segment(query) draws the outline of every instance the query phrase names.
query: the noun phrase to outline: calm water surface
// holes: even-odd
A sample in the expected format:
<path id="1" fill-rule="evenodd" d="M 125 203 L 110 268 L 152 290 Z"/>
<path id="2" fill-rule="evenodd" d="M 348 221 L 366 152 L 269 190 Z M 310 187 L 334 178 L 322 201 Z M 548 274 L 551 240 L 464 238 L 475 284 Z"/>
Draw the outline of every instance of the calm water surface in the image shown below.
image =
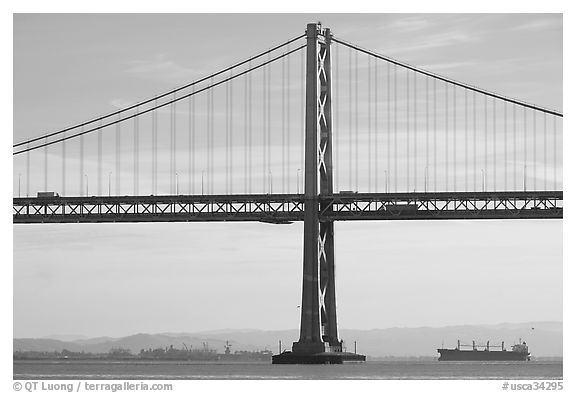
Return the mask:
<path id="1" fill-rule="evenodd" d="M 351 379 L 532 379 L 562 379 L 562 361 L 537 362 L 468 362 L 408 361 L 404 362 L 392 361 L 368 361 L 364 363 L 336 365 L 273 365 L 269 363 L 209 362 L 176 362 L 112 361 L 13 361 L 13 379 L 168 379 L 172 380 L 185 379 Z"/>

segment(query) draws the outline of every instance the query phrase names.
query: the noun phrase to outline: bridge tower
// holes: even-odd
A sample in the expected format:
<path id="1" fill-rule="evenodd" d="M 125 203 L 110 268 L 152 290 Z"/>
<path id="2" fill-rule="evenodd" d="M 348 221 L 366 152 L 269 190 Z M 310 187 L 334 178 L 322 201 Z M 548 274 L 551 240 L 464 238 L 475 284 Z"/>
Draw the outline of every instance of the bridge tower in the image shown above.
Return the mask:
<path id="1" fill-rule="evenodd" d="M 331 195 L 333 191 L 332 170 L 332 148 L 330 44 L 330 29 L 322 29 L 321 24 L 308 24 L 307 31 L 306 99 L 305 148 L 305 185 L 304 189 L 305 205 L 304 233 L 303 274 L 300 339 L 293 344 L 293 352 L 311 353 L 328 351 L 341 352 L 341 347 L 337 333 L 334 280 L 334 253 L 333 222 L 319 222 L 319 193 Z"/>
<path id="2" fill-rule="evenodd" d="M 293 343 L 292 352 L 273 357 L 273 363 L 340 363 L 346 356 L 342 352 L 342 345 L 338 338 L 336 309 L 334 255 L 334 224 L 332 220 L 319 220 L 319 211 L 332 209 L 330 205 L 322 206 L 319 196 L 331 196 L 333 192 L 331 79 L 331 33 L 329 28 L 322 28 L 320 23 L 307 24 L 306 101 L 305 142 L 304 232 L 303 273 L 300 336 L 299 341 Z M 350 360 L 365 360 L 365 356 L 349 354 Z"/>

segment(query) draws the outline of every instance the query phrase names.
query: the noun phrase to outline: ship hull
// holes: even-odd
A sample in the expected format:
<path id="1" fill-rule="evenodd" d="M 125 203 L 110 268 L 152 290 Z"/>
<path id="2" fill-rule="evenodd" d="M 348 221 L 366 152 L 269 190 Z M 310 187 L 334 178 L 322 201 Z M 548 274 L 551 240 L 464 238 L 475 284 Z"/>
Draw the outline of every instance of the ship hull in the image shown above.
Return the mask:
<path id="1" fill-rule="evenodd" d="M 526 352 L 506 351 L 490 351 L 480 350 L 464 351 L 456 349 L 438 349 L 438 353 L 440 354 L 439 361 L 525 361 L 530 360 L 530 354 Z"/>

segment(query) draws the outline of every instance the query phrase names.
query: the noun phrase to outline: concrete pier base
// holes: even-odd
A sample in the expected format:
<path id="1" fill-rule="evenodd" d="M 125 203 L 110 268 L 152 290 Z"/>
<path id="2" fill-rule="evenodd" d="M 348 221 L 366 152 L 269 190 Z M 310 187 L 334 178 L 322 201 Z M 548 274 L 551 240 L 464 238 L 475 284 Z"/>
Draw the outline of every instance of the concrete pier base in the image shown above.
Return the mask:
<path id="1" fill-rule="evenodd" d="M 280 354 L 272 356 L 272 364 L 342 364 L 348 362 L 363 362 L 366 360 L 366 356 L 348 352 L 330 352 L 308 353 L 297 353 L 286 351 Z"/>

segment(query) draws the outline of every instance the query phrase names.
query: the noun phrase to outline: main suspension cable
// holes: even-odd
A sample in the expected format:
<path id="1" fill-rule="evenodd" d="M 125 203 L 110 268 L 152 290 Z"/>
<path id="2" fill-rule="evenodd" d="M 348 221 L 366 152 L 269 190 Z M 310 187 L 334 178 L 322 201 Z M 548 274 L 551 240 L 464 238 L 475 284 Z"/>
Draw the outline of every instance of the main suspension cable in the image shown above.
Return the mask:
<path id="1" fill-rule="evenodd" d="M 332 41 L 333 41 L 350 48 L 377 58 L 397 65 L 410 70 L 454 85 L 472 91 L 490 96 L 501 100 L 528 108 L 545 113 L 560 117 L 564 117 L 562 113 L 556 110 L 548 109 L 524 102 L 495 93 L 484 90 L 477 87 L 460 82 L 426 71 L 391 58 L 386 56 L 381 55 L 353 44 L 332 37 Z"/>
<path id="2" fill-rule="evenodd" d="M 225 73 L 233 69 L 241 66 L 272 52 L 304 37 L 307 34 L 303 34 L 290 40 L 278 45 L 240 62 L 193 82 L 187 84 L 154 97 L 137 103 L 125 108 L 113 112 L 73 126 L 32 139 L 15 144 L 13 148 L 64 133 L 64 132 L 79 128 L 108 118 L 139 107 L 183 90 L 211 79 L 212 78 Z"/>
<path id="3" fill-rule="evenodd" d="M 137 113 L 115 121 L 97 126 L 97 127 L 58 139 L 18 151 L 12 154 L 16 155 L 24 153 L 28 151 L 35 150 L 43 147 L 62 142 L 66 140 L 74 138 L 108 127 L 117 123 L 126 121 L 166 106 L 194 95 L 198 94 L 246 74 L 263 67 L 271 63 L 302 49 L 306 47 L 306 45 L 302 45 L 288 52 L 284 53 L 244 71 L 200 89 L 163 103 L 157 105 L 157 106 L 143 110 Z M 44 139 L 45 137 L 40 138 Z"/>

